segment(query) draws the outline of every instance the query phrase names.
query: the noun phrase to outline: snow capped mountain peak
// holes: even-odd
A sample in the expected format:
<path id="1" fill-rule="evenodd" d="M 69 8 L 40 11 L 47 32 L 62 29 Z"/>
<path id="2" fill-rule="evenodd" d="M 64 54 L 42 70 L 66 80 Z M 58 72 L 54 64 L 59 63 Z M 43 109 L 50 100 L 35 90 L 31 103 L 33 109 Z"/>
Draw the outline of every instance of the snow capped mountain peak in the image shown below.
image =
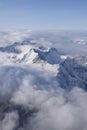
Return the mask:
<path id="1" fill-rule="evenodd" d="M 16 33 L 10 34 L 4 33 L 3 40 L 1 39 L 0 49 L 0 130 L 7 130 L 7 125 L 9 130 L 30 130 L 28 129 L 37 130 L 55 130 L 59 129 L 64 130 L 80 130 L 87 129 L 87 100 L 87 47 L 85 43 L 84 47 L 82 44 L 75 44 L 76 35 L 71 37 L 70 35 L 66 36 L 66 33 L 61 35 L 57 33 L 56 36 L 54 33 L 48 34 L 47 33 L 43 34 L 34 33 L 30 37 L 28 33 L 24 34 L 24 32 L 20 33 L 14 32 Z M 70 119 L 65 125 L 64 124 L 66 119 Z M 11 35 L 11 40 L 10 38 Z M 84 124 L 85 121 L 85 126 Z"/>

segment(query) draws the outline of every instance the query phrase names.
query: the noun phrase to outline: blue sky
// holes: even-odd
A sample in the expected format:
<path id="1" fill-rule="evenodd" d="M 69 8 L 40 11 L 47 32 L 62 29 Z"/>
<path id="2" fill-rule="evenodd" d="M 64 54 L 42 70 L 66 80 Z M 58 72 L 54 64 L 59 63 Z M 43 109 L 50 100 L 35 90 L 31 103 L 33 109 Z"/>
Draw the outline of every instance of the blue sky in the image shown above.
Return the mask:
<path id="1" fill-rule="evenodd" d="M 64 29 L 71 30 L 73 29 L 78 30 L 82 30 L 87 29 L 87 0 L 0 0 L 0 29 L 23 29 L 40 30 L 47 30 Z"/>

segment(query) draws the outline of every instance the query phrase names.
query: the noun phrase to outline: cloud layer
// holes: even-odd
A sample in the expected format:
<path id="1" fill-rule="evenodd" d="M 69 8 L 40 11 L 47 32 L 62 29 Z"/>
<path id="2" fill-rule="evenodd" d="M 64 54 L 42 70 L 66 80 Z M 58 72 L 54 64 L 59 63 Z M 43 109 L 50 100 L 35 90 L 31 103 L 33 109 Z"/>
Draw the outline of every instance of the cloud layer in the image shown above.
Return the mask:
<path id="1" fill-rule="evenodd" d="M 55 90 L 55 85 L 53 86 L 54 83 L 51 81 L 52 76 L 48 78 L 48 75 L 43 70 L 43 76 L 40 69 L 36 69 L 35 67 L 31 67 L 30 70 L 24 67 L 10 66 L 2 66 L 4 67 L 0 67 L 0 77 L 4 77 L 3 78 L 0 82 L 0 103 L 1 109 L 0 107 L 0 112 L 2 115 L 0 118 L 0 129 L 3 130 L 29 130 L 27 129 L 36 130 L 86 130 L 87 128 L 87 104 L 87 94 L 83 89 L 76 87 L 71 90 L 72 91 L 66 92 L 68 91 L 61 89 L 56 83 L 56 88 Z M 19 109 L 21 110 L 24 115 L 22 116 L 19 111 Z M 27 121 L 23 123 L 22 119 L 23 118 Z M 43 83 L 40 78 L 41 78 L 45 81 Z M 29 114 L 29 110 L 31 114 Z M 38 77 L 37 75 L 38 72 Z M 21 117 L 21 122 L 20 120 Z"/>

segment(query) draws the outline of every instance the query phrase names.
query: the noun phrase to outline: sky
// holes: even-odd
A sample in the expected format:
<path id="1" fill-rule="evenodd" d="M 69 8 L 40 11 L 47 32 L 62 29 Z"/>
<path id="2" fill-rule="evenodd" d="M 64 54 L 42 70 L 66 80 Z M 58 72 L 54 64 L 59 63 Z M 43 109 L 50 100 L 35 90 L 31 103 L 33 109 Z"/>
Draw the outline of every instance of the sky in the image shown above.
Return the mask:
<path id="1" fill-rule="evenodd" d="M 87 30 L 87 0 L 0 0 L 0 29 L 22 29 L 39 30 L 56 30 L 60 29 L 71 30 Z"/>

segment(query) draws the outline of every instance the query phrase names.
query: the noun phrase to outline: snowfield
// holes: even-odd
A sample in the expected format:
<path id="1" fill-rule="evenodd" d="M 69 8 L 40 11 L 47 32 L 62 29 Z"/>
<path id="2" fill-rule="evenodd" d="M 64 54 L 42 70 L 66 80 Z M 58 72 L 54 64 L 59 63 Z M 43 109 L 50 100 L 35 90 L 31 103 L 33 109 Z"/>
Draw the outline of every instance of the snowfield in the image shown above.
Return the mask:
<path id="1" fill-rule="evenodd" d="M 4 31 L 0 32 L 0 130 L 87 130 L 87 32 L 62 31 L 50 32 L 37 32 L 29 31 L 23 30 L 25 31 Z"/>

